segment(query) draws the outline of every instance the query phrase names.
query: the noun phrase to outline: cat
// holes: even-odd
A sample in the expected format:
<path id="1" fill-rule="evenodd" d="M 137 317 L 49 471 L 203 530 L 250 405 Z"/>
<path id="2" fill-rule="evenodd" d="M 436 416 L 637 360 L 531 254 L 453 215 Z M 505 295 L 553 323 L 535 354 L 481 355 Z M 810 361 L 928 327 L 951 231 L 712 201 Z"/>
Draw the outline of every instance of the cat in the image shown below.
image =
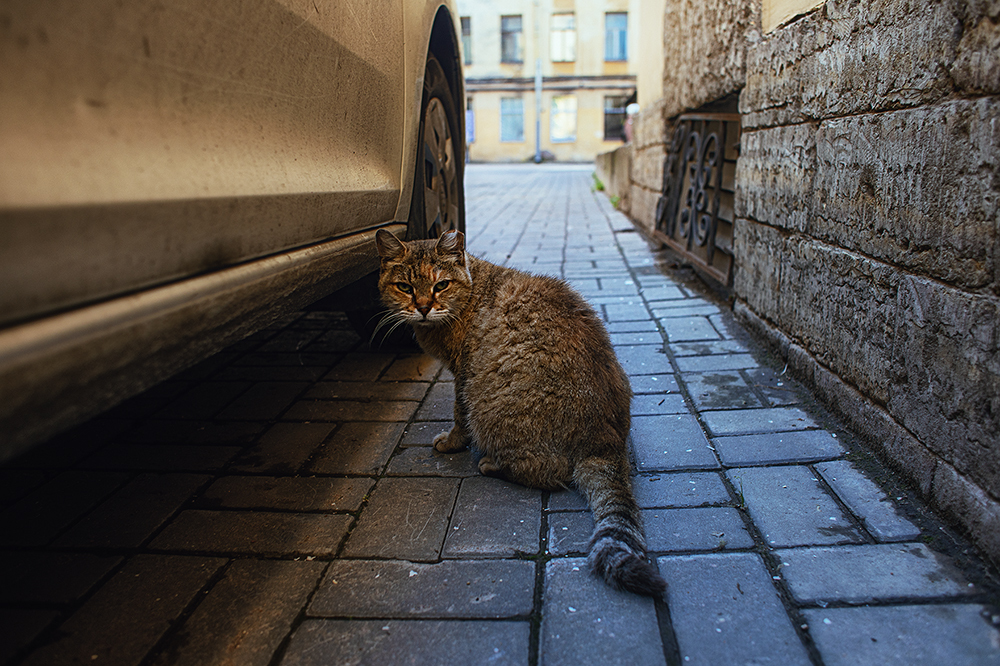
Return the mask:
<path id="1" fill-rule="evenodd" d="M 597 313 L 563 281 L 492 264 L 465 252 L 464 234 L 449 230 L 438 239 L 402 242 L 385 229 L 375 235 L 380 261 L 379 291 L 394 324 L 409 323 L 422 350 L 444 361 L 455 378 L 454 427 L 433 439 L 436 451 L 453 453 L 472 445 L 482 454 L 478 471 L 527 486 L 556 491 L 574 485 L 586 495 L 597 525 L 589 543 L 588 566 L 612 587 L 652 596 L 663 594 L 667 584 L 646 558 L 645 541 L 639 510 L 632 493 L 626 439 L 630 426 L 631 388 Z"/>

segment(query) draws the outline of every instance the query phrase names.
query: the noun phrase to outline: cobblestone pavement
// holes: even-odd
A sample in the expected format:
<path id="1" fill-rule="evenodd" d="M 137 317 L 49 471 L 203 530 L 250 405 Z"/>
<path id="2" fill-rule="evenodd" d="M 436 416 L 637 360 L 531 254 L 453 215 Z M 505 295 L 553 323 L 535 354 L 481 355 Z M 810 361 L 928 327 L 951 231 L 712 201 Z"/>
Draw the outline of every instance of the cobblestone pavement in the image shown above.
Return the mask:
<path id="1" fill-rule="evenodd" d="M 636 495 L 643 509 L 650 549 L 670 588 L 662 602 L 614 592 L 589 575 L 582 555 L 593 521 L 579 495 L 532 490 L 477 475 L 474 454 L 434 455 L 431 438 L 451 424 L 452 382 L 439 363 L 412 351 L 367 346 L 337 313 L 314 311 L 297 314 L 0 469 L 0 662 L 32 664 L 544 664 L 997 664 L 1000 660 L 996 578 L 965 544 L 930 514 L 736 326 L 728 311 L 681 271 L 670 270 L 592 184 L 589 167 L 471 167 L 467 175 L 470 250 L 494 261 L 565 277 L 601 310 L 635 391 L 632 434 Z"/>

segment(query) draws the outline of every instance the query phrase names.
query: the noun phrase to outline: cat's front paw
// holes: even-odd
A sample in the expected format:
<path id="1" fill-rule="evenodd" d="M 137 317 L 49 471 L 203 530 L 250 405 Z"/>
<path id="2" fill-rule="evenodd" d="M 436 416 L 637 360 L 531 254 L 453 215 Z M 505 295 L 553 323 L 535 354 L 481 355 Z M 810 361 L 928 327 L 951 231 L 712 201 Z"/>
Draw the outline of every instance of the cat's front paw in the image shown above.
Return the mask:
<path id="1" fill-rule="evenodd" d="M 440 433 L 434 438 L 433 443 L 434 450 L 444 453 L 451 453 L 463 450 L 467 448 L 469 444 L 469 439 L 458 432 L 456 428 L 452 428 L 450 431 Z"/>

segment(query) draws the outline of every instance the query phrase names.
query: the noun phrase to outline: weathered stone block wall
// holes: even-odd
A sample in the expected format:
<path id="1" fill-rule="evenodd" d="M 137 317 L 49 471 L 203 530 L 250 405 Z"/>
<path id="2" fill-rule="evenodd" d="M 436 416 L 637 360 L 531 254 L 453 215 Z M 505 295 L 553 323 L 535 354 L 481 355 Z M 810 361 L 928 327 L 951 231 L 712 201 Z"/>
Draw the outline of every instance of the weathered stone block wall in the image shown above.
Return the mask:
<path id="1" fill-rule="evenodd" d="M 630 190 L 630 217 L 648 233 L 655 227 L 655 218 L 656 206 L 662 186 L 664 159 L 666 155 L 665 142 L 664 100 L 662 98 L 642 109 L 634 121 L 633 144 Z"/>
<path id="2" fill-rule="evenodd" d="M 737 313 L 785 349 L 791 363 L 866 433 L 946 512 L 964 525 L 997 561 L 1000 556 L 1000 147 L 1000 1 L 925 0 L 829 1 L 824 7 L 747 45 L 745 86 L 739 98 L 744 130 L 737 172 L 737 225 L 735 239 Z"/>
<path id="3" fill-rule="evenodd" d="M 614 150 L 597 155 L 595 159 L 595 173 L 609 195 L 618 197 L 618 209 L 628 214 L 630 207 L 629 195 L 631 180 L 632 144 L 626 144 Z"/>

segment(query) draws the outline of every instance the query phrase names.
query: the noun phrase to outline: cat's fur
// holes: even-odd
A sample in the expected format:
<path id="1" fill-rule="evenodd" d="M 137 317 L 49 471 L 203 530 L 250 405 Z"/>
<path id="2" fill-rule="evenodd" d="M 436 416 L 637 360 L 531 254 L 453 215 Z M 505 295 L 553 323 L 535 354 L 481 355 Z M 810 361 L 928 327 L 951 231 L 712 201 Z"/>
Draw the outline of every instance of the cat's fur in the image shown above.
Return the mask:
<path id="1" fill-rule="evenodd" d="M 573 484 L 586 495 L 596 521 L 588 560 L 593 571 L 614 587 L 652 596 L 661 594 L 667 585 L 645 557 L 645 537 L 631 488 L 626 440 L 630 425 L 631 389 L 598 316 L 587 303 L 561 280 L 528 274 L 489 263 L 464 252 L 464 234 L 454 231 L 443 234 L 440 239 L 403 243 L 382 229 L 375 238 L 381 261 L 379 285 L 383 300 L 397 320 L 412 324 L 418 342 L 425 351 L 447 363 L 455 378 L 454 428 L 434 439 L 435 450 L 452 453 L 473 444 L 482 454 L 479 471 L 529 486 L 556 491 Z"/>

